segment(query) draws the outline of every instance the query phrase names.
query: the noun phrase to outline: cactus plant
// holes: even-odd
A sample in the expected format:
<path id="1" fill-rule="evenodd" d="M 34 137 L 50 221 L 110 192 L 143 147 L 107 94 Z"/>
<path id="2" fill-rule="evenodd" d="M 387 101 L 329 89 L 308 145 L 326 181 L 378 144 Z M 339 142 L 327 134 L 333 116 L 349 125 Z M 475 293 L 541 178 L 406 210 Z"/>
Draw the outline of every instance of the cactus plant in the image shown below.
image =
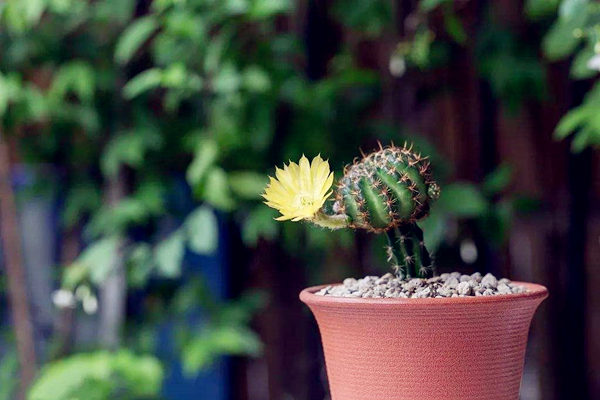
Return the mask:
<path id="1" fill-rule="evenodd" d="M 380 145 L 379 149 L 357 160 L 351 165 L 345 167 L 343 176 L 338 181 L 333 202 L 326 202 L 333 179 L 329 171 L 329 165 L 318 156 L 311 163 L 303 156 L 299 164 L 291 162 L 282 170 L 277 168 L 277 179 L 272 178 L 265 191 L 266 204 L 281 211 L 283 215 L 278 219 L 291 219 L 295 221 L 305 219 L 318 225 L 334 229 L 348 227 L 378 233 L 385 232 L 388 239 L 387 254 L 397 276 L 404 278 L 428 276 L 433 270 L 431 258 L 423 242 L 423 234 L 416 222 L 427 215 L 432 202 L 439 197 L 439 187 L 432 179 L 429 162 L 406 145 L 399 147 L 394 146 L 384 147 Z"/>

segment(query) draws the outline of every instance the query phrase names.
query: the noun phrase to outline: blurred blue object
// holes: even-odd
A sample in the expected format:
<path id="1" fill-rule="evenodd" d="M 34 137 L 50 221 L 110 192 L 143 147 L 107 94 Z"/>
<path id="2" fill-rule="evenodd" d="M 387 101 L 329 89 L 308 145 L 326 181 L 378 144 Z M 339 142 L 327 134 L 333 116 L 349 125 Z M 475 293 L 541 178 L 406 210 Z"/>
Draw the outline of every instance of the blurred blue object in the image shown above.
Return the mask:
<path id="1" fill-rule="evenodd" d="M 173 324 L 167 324 L 161 328 L 159 335 L 157 356 L 165 362 L 166 374 L 163 389 L 164 396 L 168 399 L 224 400 L 229 398 L 228 384 L 230 380 L 228 357 L 221 357 L 208 368 L 200 372 L 194 377 L 186 376 L 183 372 L 180 355 L 175 347 L 176 339 L 176 333 Z M 200 274 L 216 300 L 223 300 L 227 295 L 227 236 L 223 224 L 219 224 L 219 247 L 213 256 L 203 256 L 187 251 L 185 258 L 184 267 L 181 279 L 190 279 Z M 197 309 L 198 319 L 202 320 L 202 310 Z"/>

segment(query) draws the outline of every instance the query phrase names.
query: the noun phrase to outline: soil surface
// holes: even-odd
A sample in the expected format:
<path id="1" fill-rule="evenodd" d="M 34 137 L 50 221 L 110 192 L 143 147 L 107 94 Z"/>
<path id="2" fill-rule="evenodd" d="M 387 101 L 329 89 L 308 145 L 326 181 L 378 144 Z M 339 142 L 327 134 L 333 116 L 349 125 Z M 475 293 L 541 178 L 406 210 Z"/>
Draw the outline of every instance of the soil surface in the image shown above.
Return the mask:
<path id="1" fill-rule="evenodd" d="M 382 276 L 367 276 L 361 279 L 347 278 L 341 285 L 327 286 L 315 294 L 319 295 L 343 297 L 372 298 L 433 298 L 504 295 L 525 292 L 526 288 L 514 284 L 508 279 L 498 279 L 493 275 L 488 273 L 483 277 L 479 272 L 468 276 L 454 271 L 453 273 L 446 273 L 427 279 L 400 279 L 389 273 Z"/>

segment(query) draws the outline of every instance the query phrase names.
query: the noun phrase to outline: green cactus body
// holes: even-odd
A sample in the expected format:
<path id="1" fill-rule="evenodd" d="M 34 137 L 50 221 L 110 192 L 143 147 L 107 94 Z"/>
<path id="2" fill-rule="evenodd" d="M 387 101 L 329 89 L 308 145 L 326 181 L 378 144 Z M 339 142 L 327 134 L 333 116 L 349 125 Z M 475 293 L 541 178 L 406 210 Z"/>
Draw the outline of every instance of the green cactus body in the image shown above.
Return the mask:
<path id="1" fill-rule="evenodd" d="M 391 146 L 372 153 L 351 165 L 346 167 L 343 175 L 338 184 L 333 212 L 339 216 L 345 216 L 349 227 L 363 229 L 373 232 L 386 232 L 389 240 L 388 254 L 396 269 L 397 274 L 406 277 L 426 276 L 431 269 L 431 259 L 423 243 L 423 234 L 415 222 L 428 214 L 431 203 L 439 197 L 439 187 L 432 179 L 428 160 L 408 148 Z"/>
<path id="2" fill-rule="evenodd" d="M 334 213 L 348 215 L 349 227 L 364 229 L 375 232 L 387 231 L 400 225 L 416 221 L 428 214 L 430 203 L 439 196 L 439 189 L 436 183 L 431 179 L 430 166 L 426 159 L 414 153 L 405 147 L 401 148 L 392 146 L 373 153 L 347 167 L 338 185 L 334 207 Z"/>

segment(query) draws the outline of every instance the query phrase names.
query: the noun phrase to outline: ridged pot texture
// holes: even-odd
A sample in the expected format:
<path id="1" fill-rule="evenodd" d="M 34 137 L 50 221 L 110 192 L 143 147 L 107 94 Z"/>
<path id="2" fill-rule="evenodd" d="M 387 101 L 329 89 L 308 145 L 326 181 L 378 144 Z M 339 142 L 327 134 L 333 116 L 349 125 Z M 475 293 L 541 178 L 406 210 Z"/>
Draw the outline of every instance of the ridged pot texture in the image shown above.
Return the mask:
<path id="1" fill-rule="evenodd" d="M 321 334 L 332 400 L 518 400 L 529 327 L 535 311 L 548 294 L 546 287 L 536 284 L 513 282 L 527 287 L 527 293 L 493 296 L 419 299 L 374 299 L 348 298 L 314 295 L 323 286 L 308 288 L 300 293 L 300 299 L 309 306 L 315 316 Z"/>

